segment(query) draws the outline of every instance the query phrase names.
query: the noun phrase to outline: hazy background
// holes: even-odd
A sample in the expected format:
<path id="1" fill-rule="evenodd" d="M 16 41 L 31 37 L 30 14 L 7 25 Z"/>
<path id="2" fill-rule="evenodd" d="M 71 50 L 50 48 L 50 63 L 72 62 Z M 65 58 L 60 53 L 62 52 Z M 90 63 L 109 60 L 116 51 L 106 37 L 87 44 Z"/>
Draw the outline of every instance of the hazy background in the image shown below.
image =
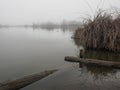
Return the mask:
<path id="1" fill-rule="evenodd" d="M 87 14 L 93 15 L 96 10 L 97 10 L 98 6 L 101 8 L 108 8 L 115 7 L 119 8 L 120 6 L 120 0 L 0 0 L 0 24 L 9 24 L 11 25 L 16 24 L 14 25 L 21 24 L 30 24 L 34 22 L 45 22 L 49 21 L 56 22 L 61 22 L 63 20 L 80 20 L 82 16 L 85 16 Z"/>

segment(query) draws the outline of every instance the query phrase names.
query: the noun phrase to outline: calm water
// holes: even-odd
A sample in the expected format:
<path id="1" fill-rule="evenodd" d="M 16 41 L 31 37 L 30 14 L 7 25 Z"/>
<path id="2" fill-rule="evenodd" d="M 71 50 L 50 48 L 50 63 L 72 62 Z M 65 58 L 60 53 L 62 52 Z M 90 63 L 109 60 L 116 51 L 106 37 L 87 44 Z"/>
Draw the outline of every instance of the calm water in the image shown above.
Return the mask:
<path id="1" fill-rule="evenodd" d="M 79 63 L 75 63 L 65 62 L 64 59 L 65 56 L 75 56 L 79 57 L 79 49 L 82 47 L 79 45 L 79 41 L 75 41 L 71 39 L 73 32 L 68 30 L 55 29 L 53 30 L 40 29 L 24 28 L 4 28 L 0 29 L 0 80 L 1 82 L 15 79 L 34 73 L 40 72 L 45 70 L 54 69 L 59 69 L 59 71 L 52 75 L 42 80 L 28 86 L 20 90 L 114 90 L 120 90 L 120 73 L 119 69 L 107 68 L 94 66 L 88 65 L 90 66 L 83 66 L 83 68 L 79 68 Z M 86 57 L 90 58 L 94 58 L 110 60 L 120 61 L 120 55 L 118 54 L 108 53 L 106 52 L 86 51 Z"/>

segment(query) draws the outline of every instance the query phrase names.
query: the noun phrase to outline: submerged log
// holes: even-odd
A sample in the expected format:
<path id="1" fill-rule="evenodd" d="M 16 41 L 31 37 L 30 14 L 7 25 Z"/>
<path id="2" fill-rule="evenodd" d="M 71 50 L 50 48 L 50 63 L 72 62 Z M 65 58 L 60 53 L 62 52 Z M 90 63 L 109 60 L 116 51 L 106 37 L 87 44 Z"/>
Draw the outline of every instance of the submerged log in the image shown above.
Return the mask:
<path id="1" fill-rule="evenodd" d="M 79 58 L 70 56 L 66 56 L 65 59 L 65 61 L 74 62 L 82 63 L 87 64 L 93 64 L 101 66 L 109 67 L 120 68 L 120 62 L 109 61 L 99 60 L 95 59 L 91 59 Z"/>
<path id="2" fill-rule="evenodd" d="M 28 85 L 29 85 L 39 80 L 44 78 L 53 73 L 57 71 L 58 70 L 50 70 L 46 71 L 39 73 L 27 76 L 23 77 L 24 78 L 19 79 L 9 82 L 5 83 L 0 86 L 0 90 L 17 90 L 27 86 Z"/>

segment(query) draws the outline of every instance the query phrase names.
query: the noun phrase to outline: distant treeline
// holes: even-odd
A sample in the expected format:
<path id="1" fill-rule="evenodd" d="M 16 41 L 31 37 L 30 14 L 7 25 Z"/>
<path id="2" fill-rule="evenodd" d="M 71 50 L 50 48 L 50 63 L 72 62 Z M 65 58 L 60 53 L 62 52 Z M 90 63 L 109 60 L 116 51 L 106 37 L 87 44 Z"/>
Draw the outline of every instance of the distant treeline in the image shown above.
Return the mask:
<path id="1" fill-rule="evenodd" d="M 74 22 L 76 21 L 69 22 L 65 22 L 65 21 L 61 23 L 57 23 L 49 22 L 38 24 L 40 23 L 33 23 L 31 27 L 36 28 L 49 29 L 55 29 L 60 28 L 65 29 L 76 28 L 80 26 L 80 22 Z"/>
<path id="2" fill-rule="evenodd" d="M 4 25 L 0 24 L 0 28 L 6 27 L 6 28 L 11 26 L 7 25 Z"/>
<path id="3" fill-rule="evenodd" d="M 64 30 L 65 29 L 73 29 L 71 30 L 78 28 L 80 26 L 80 22 L 73 21 L 67 22 L 68 21 L 64 21 L 61 23 L 55 23 L 51 22 L 39 23 L 34 23 L 30 25 L 0 25 L 0 27 L 23 27 L 28 28 L 39 29 L 39 28 L 51 30 L 52 29 L 58 29 L 59 28 Z"/>

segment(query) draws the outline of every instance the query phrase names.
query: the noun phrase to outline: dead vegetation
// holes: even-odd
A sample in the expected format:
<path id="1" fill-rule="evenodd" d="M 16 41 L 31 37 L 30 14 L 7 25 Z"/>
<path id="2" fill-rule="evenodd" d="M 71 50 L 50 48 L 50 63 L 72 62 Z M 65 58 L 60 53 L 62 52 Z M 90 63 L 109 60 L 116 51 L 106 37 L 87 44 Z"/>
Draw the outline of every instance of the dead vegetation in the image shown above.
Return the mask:
<path id="1" fill-rule="evenodd" d="M 118 52 L 120 52 L 120 15 L 117 11 L 117 13 L 108 13 L 104 11 L 99 11 L 94 17 L 93 19 L 86 19 L 83 23 L 82 27 L 78 28 L 74 34 L 74 38 L 76 39 L 76 38 L 78 39 L 79 38 L 82 44 L 88 48 L 93 49 L 99 49 L 111 51 Z"/>

